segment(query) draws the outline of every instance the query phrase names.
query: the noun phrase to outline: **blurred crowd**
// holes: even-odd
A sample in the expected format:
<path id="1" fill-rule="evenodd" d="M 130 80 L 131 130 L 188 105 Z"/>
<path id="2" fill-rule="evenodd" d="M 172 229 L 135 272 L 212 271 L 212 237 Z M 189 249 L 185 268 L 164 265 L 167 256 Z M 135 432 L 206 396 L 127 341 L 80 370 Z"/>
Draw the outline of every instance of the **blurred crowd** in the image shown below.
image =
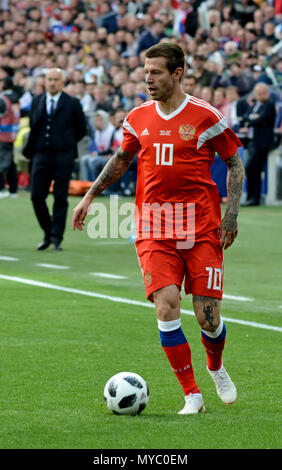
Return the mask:
<path id="1" fill-rule="evenodd" d="M 145 50 L 160 41 L 170 39 L 181 45 L 187 56 L 187 65 L 183 82 L 184 91 L 209 102 L 222 111 L 231 127 L 239 133 L 244 124 L 239 122 L 233 104 L 243 99 L 251 99 L 256 84 L 263 81 L 268 87 L 276 110 L 275 131 L 280 137 L 282 128 L 281 110 L 282 66 L 282 0 L 151 0 L 102 0 L 90 1 L 68 0 L 61 1 L 35 0 L 3 0 L 0 4 L 0 83 L 5 82 L 5 87 L 20 115 L 20 129 L 15 144 L 15 158 L 19 174 L 28 174 L 28 163 L 21 157 L 21 150 L 28 128 L 28 116 L 33 97 L 44 91 L 44 76 L 47 68 L 59 67 L 65 72 L 65 86 L 64 91 L 79 98 L 88 123 L 89 134 L 79 146 L 80 156 L 74 178 L 92 180 L 103 165 L 103 160 L 93 166 L 91 156 L 100 156 L 107 160 L 122 140 L 122 122 L 128 111 L 147 100 L 143 69 Z M 133 193 L 136 171 L 136 164 L 117 190 L 129 195 Z M 24 185 L 29 183 L 23 178 L 18 184 Z"/>

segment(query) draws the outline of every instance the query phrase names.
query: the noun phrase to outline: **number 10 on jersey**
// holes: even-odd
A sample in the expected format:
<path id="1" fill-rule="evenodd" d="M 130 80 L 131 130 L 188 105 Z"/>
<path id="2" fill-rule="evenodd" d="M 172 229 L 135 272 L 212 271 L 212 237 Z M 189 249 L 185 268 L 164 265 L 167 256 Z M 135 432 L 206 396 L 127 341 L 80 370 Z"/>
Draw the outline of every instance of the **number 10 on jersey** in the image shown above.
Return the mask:
<path id="1" fill-rule="evenodd" d="M 163 143 L 163 144 L 158 143 L 154 143 L 153 145 L 156 149 L 156 165 L 170 165 L 170 167 L 173 163 L 173 144 L 167 144 Z"/>

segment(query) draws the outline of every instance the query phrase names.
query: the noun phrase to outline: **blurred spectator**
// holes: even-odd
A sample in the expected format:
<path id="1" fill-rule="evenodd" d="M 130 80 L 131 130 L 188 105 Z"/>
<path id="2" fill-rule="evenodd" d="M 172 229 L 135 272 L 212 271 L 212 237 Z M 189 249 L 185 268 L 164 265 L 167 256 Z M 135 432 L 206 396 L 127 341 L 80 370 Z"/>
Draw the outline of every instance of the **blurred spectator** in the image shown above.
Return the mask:
<path id="1" fill-rule="evenodd" d="M 220 87 L 214 90 L 213 99 L 213 106 L 221 112 L 226 119 L 228 124 L 229 127 L 230 125 L 230 119 L 229 119 L 231 104 L 227 101 L 226 96 L 226 92 L 224 88 Z"/>
<path id="2" fill-rule="evenodd" d="M 274 143 L 274 128 L 276 112 L 275 107 L 270 98 L 268 85 L 264 83 L 258 83 L 254 88 L 254 100 L 250 108 L 248 113 L 245 117 L 245 127 L 240 129 L 241 132 L 247 132 L 249 140 L 248 151 L 248 159 L 246 163 L 247 189 L 248 197 L 244 205 L 251 206 L 260 204 L 261 188 L 261 174 L 267 161 L 268 154 Z"/>
<path id="3" fill-rule="evenodd" d="M 193 66 L 193 72 L 196 77 L 197 81 L 197 84 L 201 86 L 208 86 L 210 85 L 212 80 L 216 75 L 215 73 L 209 70 L 206 66 L 207 62 L 207 58 L 204 56 L 197 53 L 194 55 Z"/>
<path id="4" fill-rule="evenodd" d="M 242 52 L 239 48 L 238 44 L 234 41 L 233 40 L 229 40 L 227 41 L 226 41 L 223 47 L 224 56 L 224 60 L 226 65 L 230 65 L 234 63 L 239 63 L 242 56 Z"/>
<path id="5" fill-rule="evenodd" d="M 215 26 L 219 27 L 221 23 L 221 16 L 219 10 L 215 9 L 209 9 L 208 14 L 207 12 L 209 27 L 211 28 Z"/>
<path id="6" fill-rule="evenodd" d="M 234 62 L 230 67 L 228 71 L 228 77 L 229 85 L 236 86 L 240 95 L 241 96 L 246 94 L 250 91 L 251 87 L 250 83 L 247 76 L 246 75 L 242 70 L 241 66 L 239 62 Z"/>
<path id="7" fill-rule="evenodd" d="M 216 62 L 209 60 L 207 64 L 208 69 L 212 72 L 214 73 L 214 75 L 211 80 L 210 84 L 214 90 L 215 89 L 219 87 L 227 87 L 230 83 L 225 71 L 225 76 L 224 73 L 224 64 L 220 64 Z"/>
<path id="8" fill-rule="evenodd" d="M 98 64 L 98 62 L 93 53 L 90 53 L 85 56 L 84 63 L 84 70 L 83 68 L 84 77 L 83 77 L 86 83 L 90 83 L 92 79 L 93 80 L 100 85 L 102 83 L 104 74 L 104 68 L 103 66 Z"/>
<path id="9" fill-rule="evenodd" d="M 137 155 L 130 166 L 127 170 L 123 175 L 119 181 L 119 187 L 115 183 L 115 187 L 111 189 L 120 193 L 125 196 L 130 196 L 134 194 L 136 189 L 137 169 Z M 124 109 L 118 108 L 114 115 L 114 124 L 115 128 L 113 136 L 112 145 L 112 151 L 115 152 L 120 146 L 122 142 L 123 136 L 123 122 L 127 114 L 127 113 Z M 146 95 L 143 95 L 143 103 L 146 99 Z"/>
<path id="10" fill-rule="evenodd" d="M 81 178 L 86 181 L 94 181 L 112 154 L 113 137 L 115 129 L 109 118 L 109 114 L 103 110 L 99 109 L 95 115 L 94 134 L 89 147 L 89 153 L 81 158 L 80 164 L 81 170 Z"/>
<path id="11" fill-rule="evenodd" d="M 82 106 L 83 111 L 86 116 L 90 115 L 94 112 L 95 102 L 92 96 L 88 93 L 87 88 L 86 82 L 83 80 L 78 80 L 74 85 L 74 92 L 75 96 L 79 99 Z"/>
<path id="12" fill-rule="evenodd" d="M 200 95 L 201 99 L 202 99 L 210 104 L 213 104 L 213 100 L 214 92 L 213 88 L 209 86 L 205 86 L 201 88 L 201 93 Z"/>
<path id="13" fill-rule="evenodd" d="M 101 26 L 107 29 L 107 33 L 114 33 L 116 32 L 118 28 L 117 19 L 117 13 L 113 10 L 111 10 L 111 8 L 110 4 L 106 2 L 102 2 L 100 6 L 100 14 L 102 15 L 101 22 Z"/>
<path id="14" fill-rule="evenodd" d="M 180 0 L 178 7 L 177 7 L 174 20 L 173 33 L 176 37 L 179 37 L 186 33 L 190 36 L 194 37 L 197 31 L 198 27 L 198 18 L 197 7 L 201 2 L 193 0 Z"/>
<path id="15" fill-rule="evenodd" d="M 230 44 L 233 42 L 236 44 L 234 40 L 233 40 L 232 25 L 230 21 L 223 21 L 219 27 L 219 46 L 221 51 L 225 50 L 225 46 L 226 44 Z"/>
<path id="16" fill-rule="evenodd" d="M 273 46 L 278 42 L 278 40 L 275 34 L 275 26 L 274 22 L 270 21 L 268 21 L 264 23 L 263 28 L 263 36 L 268 42 L 270 44 Z"/>
<path id="17" fill-rule="evenodd" d="M 136 107 L 141 106 L 146 100 L 147 102 L 147 96 L 146 94 L 141 92 L 142 93 L 137 93 L 134 98 L 134 107 Z"/>
<path id="18" fill-rule="evenodd" d="M 0 198 L 10 196 L 15 197 L 17 194 L 18 185 L 17 178 L 17 171 L 14 161 L 13 146 L 19 127 L 19 113 L 17 104 L 17 96 L 13 91 L 13 83 L 11 78 L 8 74 L 8 69 L 4 67 L 5 68 L 0 68 Z M 9 187 L 9 191 L 5 191 L 5 182 L 6 178 Z"/>
<path id="19" fill-rule="evenodd" d="M 127 81 L 127 82 L 121 85 L 121 94 L 122 92 L 121 104 L 124 110 L 130 111 L 134 106 L 136 91 L 136 86 L 135 82 L 131 81 Z"/>
<path id="20" fill-rule="evenodd" d="M 197 80 L 195 76 L 193 75 L 187 75 L 189 76 L 185 76 L 182 80 L 182 87 L 185 93 L 194 96 L 194 92 L 196 88 L 197 84 Z"/>
<path id="21" fill-rule="evenodd" d="M 269 84 L 273 83 L 271 81 L 271 80 L 265 72 L 262 66 L 258 64 L 251 66 L 251 72 L 249 77 L 248 78 L 250 84 L 250 88 L 251 90 L 254 88 L 255 84 L 259 82 L 263 82 Z"/>
<path id="22" fill-rule="evenodd" d="M 245 49 L 248 51 L 252 51 L 254 45 L 258 38 L 259 34 L 259 32 L 255 29 L 255 25 L 254 23 L 250 23 L 246 25 L 245 32 Z"/>
<path id="23" fill-rule="evenodd" d="M 165 27 L 164 23 L 160 20 L 155 20 L 150 27 L 150 29 L 143 33 L 140 38 L 138 42 L 137 50 L 137 54 L 139 55 L 141 51 L 145 50 L 154 45 L 158 43 L 162 38 L 166 37 L 165 28 Z"/>
<path id="24" fill-rule="evenodd" d="M 223 68 L 224 67 L 224 63 L 223 54 L 220 52 L 219 47 L 219 42 L 218 40 L 213 38 L 209 38 L 207 43 L 208 49 L 208 58 L 210 62 L 214 62 L 219 65 Z"/>
<path id="25" fill-rule="evenodd" d="M 275 67 L 273 71 L 274 77 L 274 85 L 279 85 L 281 88 L 282 82 L 282 58 L 279 58 L 275 65 Z"/>
<path id="26" fill-rule="evenodd" d="M 228 86 L 225 91 L 226 93 L 226 101 L 230 104 L 229 115 L 229 124 L 232 129 L 238 134 L 242 124 L 243 118 L 249 109 L 249 105 L 245 99 L 240 99 L 240 95 L 236 86 Z"/>
<path id="27" fill-rule="evenodd" d="M 243 27 L 248 21 L 252 21 L 254 13 L 258 7 L 257 3 L 251 0 L 232 0 L 231 5 L 230 18 L 233 20 L 237 19 Z"/>
<path id="28" fill-rule="evenodd" d="M 107 94 L 107 90 L 105 86 L 96 86 L 94 90 L 94 95 L 95 99 L 94 104 L 94 111 L 96 112 L 100 110 L 104 111 L 108 113 L 112 112 L 113 110 L 112 104 Z"/>

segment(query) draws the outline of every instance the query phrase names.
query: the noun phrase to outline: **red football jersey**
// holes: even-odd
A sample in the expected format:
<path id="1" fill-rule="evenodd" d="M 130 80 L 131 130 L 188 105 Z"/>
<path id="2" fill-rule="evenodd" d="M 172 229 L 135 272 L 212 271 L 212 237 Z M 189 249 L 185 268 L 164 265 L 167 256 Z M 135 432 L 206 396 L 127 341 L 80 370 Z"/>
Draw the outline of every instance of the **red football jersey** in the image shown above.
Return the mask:
<path id="1" fill-rule="evenodd" d="M 158 102 L 152 101 L 147 102 L 129 112 L 124 121 L 124 136 L 121 146 L 124 151 L 138 151 L 138 171 L 136 195 L 136 218 L 137 238 L 189 238 L 198 240 L 208 232 L 219 227 L 221 220 L 220 200 L 216 184 L 212 181 L 210 170 L 216 151 L 223 160 L 229 159 L 242 144 L 233 131 L 229 128 L 223 115 L 216 109 L 204 101 L 188 95 L 181 106 L 169 115 L 164 114 L 160 109 Z M 190 233 L 194 230 L 195 234 Z"/>

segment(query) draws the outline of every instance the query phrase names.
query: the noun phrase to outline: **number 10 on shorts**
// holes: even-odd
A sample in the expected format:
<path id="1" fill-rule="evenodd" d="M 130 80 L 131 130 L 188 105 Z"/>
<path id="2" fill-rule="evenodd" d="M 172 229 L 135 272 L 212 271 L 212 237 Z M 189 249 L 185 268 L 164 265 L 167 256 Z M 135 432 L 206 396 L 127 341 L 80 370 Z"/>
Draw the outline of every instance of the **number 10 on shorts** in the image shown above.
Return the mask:
<path id="1" fill-rule="evenodd" d="M 210 289 L 217 290 L 221 290 L 222 288 L 222 269 L 218 268 L 208 267 L 206 267 L 206 272 L 207 270 L 209 274 L 207 288 Z"/>

